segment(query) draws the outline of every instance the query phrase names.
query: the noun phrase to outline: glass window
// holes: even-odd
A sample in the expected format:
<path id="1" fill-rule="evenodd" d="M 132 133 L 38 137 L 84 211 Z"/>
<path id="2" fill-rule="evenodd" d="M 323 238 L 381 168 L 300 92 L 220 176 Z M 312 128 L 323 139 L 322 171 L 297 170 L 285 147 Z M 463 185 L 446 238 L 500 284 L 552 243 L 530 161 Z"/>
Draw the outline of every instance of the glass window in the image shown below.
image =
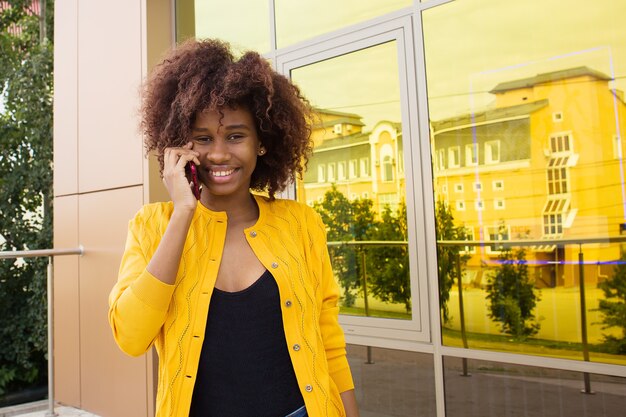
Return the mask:
<path id="1" fill-rule="evenodd" d="M 340 2 L 329 0 L 318 0 L 313 2 L 284 0 L 275 0 L 276 26 L 276 33 L 278 49 L 295 43 L 357 23 L 371 19 L 402 8 L 412 6 L 413 0 L 371 0 L 366 2 L 359 0 L 344 0 Z"/>
<path id="2" fill-rule="evenodd" d="M 346 178 L 346 162 L 344 161 L 340 161 L 337 166 L 338 168 L 338 180 L 345 180 Z"/>
<path id="3" fill-rule="evenodd" d="M 365 157 L 360 159 L 360 176 L 363 177 L 369 177 L 371 174 L 370 160 L 369 157 Z"/>
<path id="4" fill-rule="evenodd" d="M 519 415 L 529 417 L 552 416 L 569 416 L 592 415 L 596 417 L 609 417 L 623 415 L 626 402 L 625 378 L 582 373 L 578 372 L 509 364 L 489 361 L 444 357 L 444 372 L 446 413 L 447 417 L 470 417 Z M 588 386 L 595 395 L 585 395 L 580 392 L 585 389 L 585 378 L 589 381 Z"/>
<path id="5" fill-rule="evenodd" d="M 318 123 L 312 131 L 315 147 L 309 161 L 310 168 L 320 161 L 328 165 L 348 161 L 348 180 L 321 186 L 306 172 L 297 194 L 302 201 L 324 195 L 323 203 L 314 205 L 327 226 L 329 246 L 335 275 L 342 288 L 341 314 L 412 320 L 412 310 L 405 183 L 403 178 L 394 174 L 393 155 L 399 155 L 403 136 L 392 137 L 388 132 L 401 131 L 401 121 L 397 45 L 395 40 L 290 70 L 292 78 L 309 99 L 316 110 Z M 350 135 L 338 137 L 332 127 L 351 125 Z"/>
<path id="6" fill-rule="evenodd" d="M 328 182 L 332 182 L 336 181 L 336 171 L 335 173 L 336 167 L 336 163 L 334 162 L 328 164 Z"/>
<path id="7" fill-rule="evenodd" d="M 326 165 L 324 164 L 320 164 L 319 163 L 318 168 L 317 182 L 322 183 L 326 182 Z"/>
<path id="8" fill-rule="evenodd" d="M 448 148 L 448 167 L 446 168 L 456 168 L 460 167 L 460 147 L 458 146 L 455 146 Z"/>
<path id="9" fill-rule="evenodd" d="M 231 0 L 227 2 L 218 2 L 207 0 L 176 0 L 176 14 L 177 40 L 181 41 L 189 37 L 204 38 L 219 38 L 230 42 L 232 46 L 239 50 L 252 50 L 262 53 L 270 51 L 269 3 L 265 1 L 245 0 Z"/>
<path id="10" fill-rule="evenodd" d="M 508 240 L 510 244 L 478 246 L 474 255 L 461 259 L 463 276 L 475 276 L 464 292 L 464 325 L 469 347 L 626 364 L 626 326 L 615 317 L 613 308 L 626 302 L 626 294 L 615 290 L 626 281 L 626 256 L 619 243 L 608 243 L 608 239 L 621 239 L 626 226 L 626 188 L 623 161 L 618 158 L 620 141 L 613 139 L 626 133 L 626 27 L 620 17 L 626 15 L 626 2 L 604 1 L 594 3 L 593 10 L 568 1 L 465 0 L 446 3 L 422 12 L 432 151 L 477 143 L 481 153 L 471 179 L 494 184 L 485 197 L 498 190 L 494 210 L 450 210 L 453 228 L 476 224 L 477 240 Z M 456 286 L 449 293 L 450 314 L 444 324 L 444 343 L 453 345 L 462 339 Z M 442 182 L 459 183 L 469 181 L 466 170 L 450 170 L 433 178 L 435 191 Z M 592 243 L 590 239 L 607 239 L 604 244 Z M 583 292 L 587 302 L 581 306 L 580 299 Z M 497 209 L 500 200 L 506 209 Z M 439 280 L 451 279 L 443 273 Z"/>
<path id="11" fill-rule="evenodd" d="M 432 371 L 434 364 L 432 355 L 421 353 L 390 349 L 351 345 L 347 345 L 347 354 L 355 384 L 355 392 L 361 416 L 389 417 L 393 416 L 402 417 L 436 416 L 435 397 L 435 386 Z"/>
<path id="12" fill-rule="evenodd" d="M 393 165 L 391 156 L 385 156 L 383 159 L 383 167 L 382 171 L 383 181 L 392 181 L 394 180 L 393 169 Z"/>
<path id="13" fill-rule="evenodd" d="M 500 162 L 500 141 L 491 141 L 485 143 L 485 164 L 492 164 Z"/>
<path id="14" fill-rule="evenodd" d="M 353 179 L 357 177 L 357 160 L 355 159 L 351 159 L 349 162 L 349 179 Z"/>
<path id="15" fill-rule="evenodd" d="M 466 144 L 465 147 L 465 165 L 468 166 L 473 166 L 478 165 L 478 149 L 477 144 L 473 143 L 471 144 Z"/>

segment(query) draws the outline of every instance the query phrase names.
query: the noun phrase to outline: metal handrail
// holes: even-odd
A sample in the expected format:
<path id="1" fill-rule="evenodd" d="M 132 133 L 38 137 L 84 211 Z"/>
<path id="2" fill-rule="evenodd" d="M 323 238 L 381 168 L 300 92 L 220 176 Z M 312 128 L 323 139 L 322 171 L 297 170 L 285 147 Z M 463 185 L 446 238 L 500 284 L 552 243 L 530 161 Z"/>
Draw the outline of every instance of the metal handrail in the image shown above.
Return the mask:
<path id="1" fill-rule="evenodd" d="M 54 361 L 53 352 L 54 348 L 53 305 L 53 259 L 55 256 L 80 255 L 84 255 L 84 249 L 81 244 L 78 248 L 70 249 L 50 249 L 36 250 L 14 251 L 0 251 L 0 259 L 28 258 L 37 257 L 48 257 L 47 274 L 47 308 L 48 330 L 48 402 L 48 408 L 46 413 L 46 417 L 53 417 L 57 415 L 54 410 Z"/>
<path id="2" fill-rule="evenodd" d="M 549 245 L 569 245 L 615 243 L 626 242 L 626 236 L 607 236 L 605 237 L 573 238 L 563 239 L 528 239 L 506 240 L 438 240 L 436 245 L 447 246 L 485 246 L 489 245 L 512 246 L 526 246 Z"/>

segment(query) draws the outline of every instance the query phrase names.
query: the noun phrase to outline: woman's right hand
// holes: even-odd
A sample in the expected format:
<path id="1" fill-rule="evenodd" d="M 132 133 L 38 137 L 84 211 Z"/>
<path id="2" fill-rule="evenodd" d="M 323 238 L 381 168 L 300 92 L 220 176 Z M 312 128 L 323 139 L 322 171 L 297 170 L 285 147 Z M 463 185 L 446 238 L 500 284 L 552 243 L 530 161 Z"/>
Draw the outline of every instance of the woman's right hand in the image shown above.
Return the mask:
<path id="1" fill-rule="evenodd" d="M 196 209 L 197 202 L 190 185 L 190 179 L 186 176 L 185 167 L 189 161 L 199 166 L 200 163 L 198 158 L 200 154 L 192 149 L 194 142 L 189 142 L 182 147 L 165 148 L 164 157 L 163 180 L 171 199 L 173 200 L 175 210 L 183 210 L 192 212 Z"/>

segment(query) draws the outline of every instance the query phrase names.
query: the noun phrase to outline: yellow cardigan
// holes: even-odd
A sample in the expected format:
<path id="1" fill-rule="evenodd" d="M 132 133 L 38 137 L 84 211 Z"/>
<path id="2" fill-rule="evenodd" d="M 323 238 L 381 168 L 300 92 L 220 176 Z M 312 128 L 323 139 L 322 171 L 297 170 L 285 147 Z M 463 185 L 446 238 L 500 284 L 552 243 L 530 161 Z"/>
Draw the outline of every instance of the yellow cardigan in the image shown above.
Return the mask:
<path id="1" fill-rule="evenodd" d="M 159 357 L 159 375 L 156 410 L 156 417 L 188 417 L 204 335 L 209 305 L 220 263 L 226 234 L 227 218 L 225 212 L 213 212 L 198 203 L 188 234 L 174 285 L 165 284 L 146 271 L 146 266 L 156 250 L 173 211 L 173 204 L 169 202 L 145 205 L 129 224 L 129 232 L 117 282 L 109 296 L 109 319 L 115 340 L 123 351 L 134 356 L 144 354 L 154 343 Z M 338 287 L 333 276 L 326 244 L 325 228 L 318 214 L 309 207 L 290 200 L 270 200 L 255 195 L 260 214 L 256 224 L 245 230 L 246 238 L 257 257 L 275 278 L 279 289 L 284 329 L 291 359 L 308 414 L 313 417 L 335 417 L 346 415 L 339 393 L 353 388 L 353 382 L 346 356 L 344 334 L 338 323 Z"/>

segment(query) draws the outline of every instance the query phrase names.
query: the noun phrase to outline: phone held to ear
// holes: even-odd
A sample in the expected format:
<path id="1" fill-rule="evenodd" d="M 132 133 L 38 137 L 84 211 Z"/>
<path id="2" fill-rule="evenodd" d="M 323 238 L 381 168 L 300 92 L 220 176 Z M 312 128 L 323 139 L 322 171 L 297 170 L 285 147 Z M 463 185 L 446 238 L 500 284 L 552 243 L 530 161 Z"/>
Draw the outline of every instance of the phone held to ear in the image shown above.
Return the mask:
<path id="1" fill-rule="evenodd" d="M 192 162 L 188 162 L 186 166 L 186 170 L 187 176 L 190 180 L 190 184 L 193 194 L 198 201 L 200 198 L 200 187 L 197 174 L 197 170 L 196 165 Z"/>

